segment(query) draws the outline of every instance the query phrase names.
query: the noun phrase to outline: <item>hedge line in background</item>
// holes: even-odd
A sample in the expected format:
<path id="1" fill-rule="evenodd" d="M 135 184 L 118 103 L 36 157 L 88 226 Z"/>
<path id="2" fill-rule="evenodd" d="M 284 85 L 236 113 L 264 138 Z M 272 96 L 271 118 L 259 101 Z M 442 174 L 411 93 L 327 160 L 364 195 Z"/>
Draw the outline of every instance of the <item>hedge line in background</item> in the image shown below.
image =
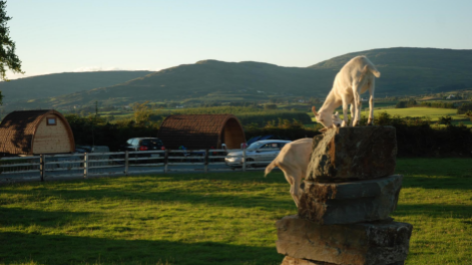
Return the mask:
<path id="1" fill-rule="evenodd" d="M 472 133 L 471 129 L 464 126 L 457 126 L 451 125 L 440 127 L 430 125 L 430 121 L 419 118 L 406 118 L 392 117 L 385 113 L 380 113 L 376 119 L 374 124 L 381 125 L 391 125 L 395 127 L 397 132 L 398 152 L 398 157 L 437 157 L 450 156 L 463 157 L 472 155 Z M 107 123 L 99 118 L 89 117 L 80 117 L 76 115 L 66 115 L 74 135 L 76 144 L 85 145 L 107 145 L 113 151 L 118 151 L 128 138 L 147 136 L 158 136 L 158 129 L 157 125 L 137 125 L 133 122 L 114 124 Z M 273 135 L 279 138 L 292 140 L 307 137 L 311 137 L 320 133 L 315 129 L 309 129 L 301 127 L 299 122 L 294 122 L 287 126 L 282 124 L 266 126 L 246 126 L 245 130 L 247 139 L 257 136 L 264 135 Z M 365 118 L 360 122 L 365 124 Z"/>

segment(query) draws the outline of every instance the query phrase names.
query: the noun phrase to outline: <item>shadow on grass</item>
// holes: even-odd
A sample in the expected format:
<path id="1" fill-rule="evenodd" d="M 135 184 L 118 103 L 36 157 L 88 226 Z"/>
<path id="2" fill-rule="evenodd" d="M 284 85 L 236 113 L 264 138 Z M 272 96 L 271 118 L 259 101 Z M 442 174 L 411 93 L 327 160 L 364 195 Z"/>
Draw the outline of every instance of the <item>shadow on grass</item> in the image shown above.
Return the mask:
<path id="1" fill-rule="evenodd" d="M 279 264 L 284 256 L 277 254 L 276 248 L 244 246 L 209 242 L 191 243 L 167 241 L 135 240 L 117 240 L 102 238 L 78 237 L 59 235 L 41 235 L 7 232 L 0 234 L 0 262 L 8 264 L 20 261 L 30 260 L 43 264 L 138 264 L 167 264 L 165 263 L 186 265 L 213 264 Z"/>
<path id="2" fill-rule="evenodd" d="M 421 175 L 451 177 L 463 178 L 467 178 L 472 179 L 472 164 L 470 158 L 401 158 L 397 160 L 396 172 L 399 174 L 412 175 Z"/>
<path id="3" fill-rule="evenodd" d="M 459 190 L 468 190 L 472 189 L 472 177 L 468 178 L 469 177 L 434 177 L 424 176 L 406 175 L 403 180 L 402 187 L 405 188 L 413 188 L 436 189 Z"/>
<path id="4" fill-rule="evenodd" d="M 472 206 L 468 205 L 450 205 L 442 204 L 444 205 L 436 204 L 399 204 L 397 208 L 392 215 L 397 216 L 401 216 L 405 217 L 413 215 L 422 215 L 430 217 L 452 218 L 463 219 L 468 219 L 472 218 Z"/>
<path id="5" fill-rule="evenodd" d="M 0 207 L 0 226 L 15 226 L 22 225 L 26 226 L 35 225 L 47 227 L 54 227 L 58 225 L 68 223 L 72 221 L 76 221 L 88 217 L 90 214 L 86 212 L 74 212 L 52 211 L 44 211 L 34 210 L 19 208 L 8 208 Z"/>

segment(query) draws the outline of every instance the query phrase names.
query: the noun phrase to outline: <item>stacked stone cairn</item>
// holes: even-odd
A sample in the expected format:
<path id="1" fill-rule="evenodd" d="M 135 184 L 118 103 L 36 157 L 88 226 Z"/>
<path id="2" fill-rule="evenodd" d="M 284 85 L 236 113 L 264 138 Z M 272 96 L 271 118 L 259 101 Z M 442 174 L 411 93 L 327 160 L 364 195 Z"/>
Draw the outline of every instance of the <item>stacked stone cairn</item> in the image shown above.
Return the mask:
<path id="1" fill-rule="evenodd" d="M 278 232 L 277 251 L 286 256 L 281 265 L 400 265 L 405 263 L 409 249 L 409 242 L 412 231 L 412 225 L 393 221 L 389 215 L 396 207 L 403 177 L 394 173 L 397 149 L 395 128 L 390 126 L 367 126 L 365 127 L 355 127 L 333 128 L 314 138 L 313 151 L 298 208 L 298 215 L 284 217 L 276 223 Z"/>

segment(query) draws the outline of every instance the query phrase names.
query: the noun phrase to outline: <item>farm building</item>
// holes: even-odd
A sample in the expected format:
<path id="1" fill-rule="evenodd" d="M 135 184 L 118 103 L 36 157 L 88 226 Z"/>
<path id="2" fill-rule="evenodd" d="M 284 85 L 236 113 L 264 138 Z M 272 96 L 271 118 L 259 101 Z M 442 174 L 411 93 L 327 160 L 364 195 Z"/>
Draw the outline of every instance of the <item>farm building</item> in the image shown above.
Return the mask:
<path id="1" fill-rule="evenodd" d="M 69 153 L 75 151 L 75 144 L 72 131 L 67 121 L 62 114 L 54 110 L 29 110 L 27 111 L 15 111 L 7 115 L 0 124 L 0 154 L 5 155 L 31 155 L 44 154 Z"/>
<path id="2" fill-rule="evenodd" d="M 171 115 L 164 120 L 159 131 L 159 137 L 163 142 L 166 148 L 171 149 L 176 149 L 183 146 L 189 149 L 198 149 L 221 148 L 223 143 L 230 149 L 235 149 L 240 148 L 241 144 L 246 142 L 244 131 L 239 121 L 235 116 L 227 114 L 203 114 L 199 115 Z"/>

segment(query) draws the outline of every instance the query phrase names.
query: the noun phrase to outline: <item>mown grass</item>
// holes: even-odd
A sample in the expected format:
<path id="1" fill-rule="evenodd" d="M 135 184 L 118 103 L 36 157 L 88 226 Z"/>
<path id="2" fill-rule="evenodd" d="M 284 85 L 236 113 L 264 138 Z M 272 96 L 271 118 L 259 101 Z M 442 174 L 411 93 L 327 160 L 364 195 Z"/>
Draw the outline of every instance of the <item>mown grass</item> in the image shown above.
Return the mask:
<path id="1" fill-rule="evenodd" d="M 297 213 L 288 191 L 289 187 L 281 172 L 275 172 L 264 179 L 262 172 L 240 173 L 227 173 L 162 175 L 95 179 L 76 181 L 17 184 L 0 187 L 0 264 L 194 264 L 280 264 L 283 257 L 275 251 L 276 230 L 274 222 L 284 216 Z M 397 172 L 405 174 L 398 210 L 392 215 L 397 221 L 413 223 L 414 227 L 407 264 L 472 264 L 472 242 L 470 237 L 472 230 L 472 164 L 470 159 L 398 159 Z"/>

